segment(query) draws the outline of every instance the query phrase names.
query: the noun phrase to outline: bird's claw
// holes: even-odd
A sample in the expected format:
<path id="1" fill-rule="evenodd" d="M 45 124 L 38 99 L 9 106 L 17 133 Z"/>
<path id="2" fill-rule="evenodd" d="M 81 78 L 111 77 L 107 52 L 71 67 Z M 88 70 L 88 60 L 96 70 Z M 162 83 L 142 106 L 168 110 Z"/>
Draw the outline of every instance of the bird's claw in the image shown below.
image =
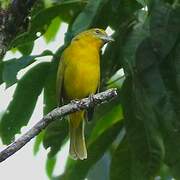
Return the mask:
<path id="1" fill-rule="evenodd" d="M 70 101 L 72 104 L 76 104 L 78 101 L 78 99 L 74 99 Z"/>
<path id="2" fill-rule="evenodd" d="M 95 100 L 93 92 L 92 94 L 90 94 L 88 98 L 89 98 L 90 102 L 90 107 L 93 106 L 93 103 Z"/>

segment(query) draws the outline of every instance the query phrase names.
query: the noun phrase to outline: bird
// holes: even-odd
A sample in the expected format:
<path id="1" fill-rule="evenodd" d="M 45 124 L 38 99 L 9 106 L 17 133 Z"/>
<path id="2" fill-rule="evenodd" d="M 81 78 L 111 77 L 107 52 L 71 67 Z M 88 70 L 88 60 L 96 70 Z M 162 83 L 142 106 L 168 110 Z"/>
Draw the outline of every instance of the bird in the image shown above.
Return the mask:
<path id="1" fill-rule="evenodd" d="M 100 85 L 100 54 L 101 48 L 107 43 L 115 40 L 110 36 L 108 36 L 104 29 L 96 28 L 92 28 L 79 33 L 72 39 L 70 43 L 67 47 L 62 53 L 58 67 L 57 76 L 57 81 L 56 85 L 57 97 L 58 103 L 61 104 L 70 102 L 74 100 L 80 99 L 91 96 L 91 95 L 96 93 Z M 70 156 L 75 160 L 79 159 L 83 160 L 87 158 L 87 150 L 85 141 L 84 130 L 84 126 L 86 114 L 87 113 L 83 110 L 73 113 L 68 116 L 69 128 L 70 143 L 69 152 Z"/>

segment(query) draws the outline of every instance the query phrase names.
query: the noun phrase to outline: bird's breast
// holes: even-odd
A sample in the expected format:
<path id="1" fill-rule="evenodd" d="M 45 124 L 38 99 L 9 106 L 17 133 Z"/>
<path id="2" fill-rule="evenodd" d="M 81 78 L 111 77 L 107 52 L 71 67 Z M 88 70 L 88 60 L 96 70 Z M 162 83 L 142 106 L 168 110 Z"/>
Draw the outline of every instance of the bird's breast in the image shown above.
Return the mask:
<path id="1" fill-rule="evenodd" d="M 93 93 L 95 93 L 98 87 L 100 79 L 100 70 L 99 63 L 95 63 L 83 61 L 79 61 L 75 62 L 72 62 L 66 67 L 64 81 L 64 89 L 66 97 L 70 100 L 74 99 L 78 99 L 86 97 Z"/>

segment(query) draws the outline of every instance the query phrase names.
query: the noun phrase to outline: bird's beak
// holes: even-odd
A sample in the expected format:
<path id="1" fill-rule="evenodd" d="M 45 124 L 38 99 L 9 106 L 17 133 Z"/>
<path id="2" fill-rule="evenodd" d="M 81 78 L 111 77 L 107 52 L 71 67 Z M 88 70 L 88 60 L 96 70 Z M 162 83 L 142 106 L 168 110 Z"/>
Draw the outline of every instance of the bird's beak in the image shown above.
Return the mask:
<path id="1" fill-rule="evenodd" d="M 100 37 L 104 42 L 105 43 L 114 42 L 115 41 L 112 37 L 107 35 L 104 35 Z"/>

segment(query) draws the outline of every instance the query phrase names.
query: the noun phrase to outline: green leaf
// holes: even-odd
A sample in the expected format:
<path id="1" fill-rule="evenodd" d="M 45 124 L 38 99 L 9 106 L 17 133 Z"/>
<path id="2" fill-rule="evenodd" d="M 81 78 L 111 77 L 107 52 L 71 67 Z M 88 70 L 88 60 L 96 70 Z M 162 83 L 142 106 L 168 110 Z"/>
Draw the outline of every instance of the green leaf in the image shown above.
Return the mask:
<path id="1" fill-rule="evenodd" d="M 24 33 L 20 35 L 12 42 L 11 47 L 15 47 L 19 45 L 19 44 L 23 44 L 29 42 L 31 42 L 38 38 L 37 33 L 38 31 L 40 34 L 40 36 L 44 34 L 48 29 L 49 26 L 52 22 L 54 18 L 59 17 L 68 21 L 69 21 L 80 11 L 84 4 L 76 1 L 71 3 L 63 2 L 61 3 L 39 11 L 39 13 L 32 17 L 31 24 L 29 29 L 28 32 Z"/>
<path id="2" fill-rule="evenodd" d="M 178 43 L 174 49 L 174 53 L 172 53 L 172 57 L 173 57 L 172 61 L 174 69 L 173 67 L 173 75 L 175 75 L 175 82 L 179 96 L 180 94 L 180 72 L 179 74 L 180 66 L 180 60 L 179 62 L 180 56 L 180 50 L 179 52 L 180 47 L 180 43 Z"/>
<path id="3" fill-rule="evenodd" d="M 124 56 L 123 61 L 122 65 L 123 64 L 124 71 L 129 74 L 134 73 L 132 72 L 135 66 L 135 61 L 136 53 L 137 49 L 142 41 L 149 35 L 149 31 L 148 20 L 144 21 L 146 22 L 140 23 L 136 28 L 135 26 L 133 30 L 128 36 L 126 42 L 124 45 L 123 52 Z"/>
<path id="4" fill-rule="evenodd" d="M 136 160 L 132 153 L 131 148 L 127 139 L 127 137 L 125 137 L 120 143 L 114 152 L 113 152 L 110 170 L 110 179 L 113 180 L 125 179 L 128 180 L 144 180 L 148 178 L 144 176 L 143 169 L 141 168 L 141 164 L 137 161 Z"/>
<path id="5" fill-rule="evenodd" d="M 180 53 L 179 49 L 180 47 L 180 43 L 178 43 L 171 52 L 169 56 L 166 59 L 165 58 L 161 67 L 161 71 L 164 81 L 165 87 L 166 85 L 167 96 L 167 100 L 158 110 L 159 115 L 161 119 L 161 124 L 164 125 L 163 121 L 164 122 L 168 122 L 170 123 L 165 126 L 161 126 L 161 130 L 162 130 L 164 138 L 165 149 L 166 151 L 165 162 L 169 167 L 171 172 L 176 179 L 180 179 L 180 174 L 178 169 L 180 168 L 180 144 L 178 140 L 180 137 L 180 129 L 179 120 L 180 114 L 179 110 L 180 106 L 180 101 L 178 97 L 180 96 L 180 91 L 179 86 L 180 88 L 179 72 L 180 66 L 179 61 Z M 169 112 L 166 114 L 162 113 L 164 112 Z"/>
<path id="6" fill-rule="evenodd" d="M 63 21 L 69 24 L 69 26 L 81 11 L 87 3 L 87 0 L 64 0 L 62 1 L 61 1 L 58 3 L 59 5 L 62 4 L 62 8 L 60 9 L 61 11 L 60 17 L 62 20 Z"/>
<path id="7" fill-rule="evenodd" d="M 1 0 L 0 3 L 2 9 L 7 9 L 9 6 L 11 1 L 9 0 Z"/>
<path id="8" fill-rule="evenodd" d="M 105 4 L 106 4 L 107 0 L 89 0 L 87 5 L 86 5 L 84 9 L 78 16 L 73 23 L 70 31 L 72 33 L 72 37 L 73 36 L 82 31 L 91 27 L 93 23 L 93 22 L 98 15 L 98 13 Z"/>
<path id="9" fill-rule="evenodd" d="M 58 106 L 57 105 L 58 100 L 57 102 L 56 91 L 56 84 L 57 72 L 59 61 L 59 60 L 57 57 L 55 60 L 54 58 L 52 62 L 51 63 L 51 67 L 49 71 L 49 73 L 46 80 L 44 88 L 44 106 L 43 111 L 44 115 L 45 115 Z"/>
<path id="10" fill-rule="evenodd" d="M 33 154 L 35 155 L 39 152 L 40 148 L 40 146 L 42 142 L 44 135 L 44 131 L 43 131 L 38 135 L 37 136 L 35 139 L 35 141 L 33 149 Z"/>
<path id="11" fill-rule="evenodd" d="M 26 67 L 34 62 L 35 62 L 35 57 L 33 56 L 25 56 L 25 57 L 23 56 L 22 58 L 16 59 L 17 58 L 9 60 L 4 62 L 3 76 L 3 80 L 6 84 L 6 86 L 7 88 L 11 86 L 17 82 L 17 73 L 22 69 Z"/>
<path id="12" fill-rule="evenodd" d="M 9 144 L 12 140 L 16 134 L 20 132 L 21 127 L 27 125 L 28 122 L 33 112 L 38 97 L 42 90 L 50 65 L 50 63 L 40 63 L 34 67 L 29 70 L 18 82 L 13 98 L 8 107 L 5 114 L 3 116 L 0 123 L 0 135 L 4 144 Z"/>
<path id="13" fill-rule="evenodd" d="M 140 26 L 131 33 L 128 40 L 124 50 L 124 54 L 126 59 L 124 59 L 124 67 L 129 76 L 125 81 L 121 92 L 122 98 L 122 102 L 123 108 L 128 141 L 132 154 L 135 159 L 132 161 L 136 161 L 138 165 L 137 168 L 142 172 L 142 176 L 146 179 L 150 179 L 154 177 L 159 170 L 164 156 L 164 147 L 162 138 L 161 133 L 158 128 L 159 124 L 158 118 L 154 109 L 154 103 L 162 97 L 164 96 L 164 92 L 159 90 L 164 88 L 164 86 L 159 72 L 157 66 L 158 60 L 155 54 L 152 49 L 151 44 L 151 40 L 148 38 L 146 38 L 148 34 L 148 19 L 145 25 Z M 155 93 L 157 93 L 160 92 L 158 99 Z"/>
<path id="14" fill-rule="evenodd" d="M 40 10 L 45 9 L 45 5 L 44 1 L 37 1 L 35 5 L 35 7 L 34 5 L 32 9 L 31 10 L 30 15 L 31 17 L 39 13 Z"/>
<path id="15" fill-rule="evenodd" d="M 158 129 L 158 122 L 151 106 L 151 101 L 148 96 L 144 91 L 142 86 L 140 85 L 141 80 L 137 80 L 133 82 L 129 79 L 125 81 L 121 94 L 122 92 L 122 104 L 124 109 L 125 125 L 127 132 L 127 136 L 130 147 L 134 157 L 136 162 L 137 161 L 139 165 L 139 169 L 142 169 L 143 175 L 147 179 L 153 178 L 159 170 L 164 156 L 164 149 L 163 145 L 162 138 Z"/>
<path id="16" fill-rule="evenodd" d="M 180 25 L 179 27 L 180 21 L 180 7 L 178 7 L 174 8 L 168 4 L 163 3 L 159 1 L 153 6 L 152 12 L 150 20 L 150 27 L 151 37 L 153 45 L 154 51 L 156 51 L 160 57 L 164 58 L 170 51 L 173 47 L 179 35 L 180 31 Z"/>
<path id="17" fill-rule="evenodd" d="M 3 80 L 3 71 L 4 65 L 2 61 L 0 63 L 0 83 L 1 85 L 4 81 Z"/>
<path id="18" fill-rule="evenodd" d="M 179 64 L 177 59 L 175 59 L 179 57 L 179 47 L 175 54 L 170 54 L 175 58 L 171 59 L 167 58 L 160 61 L 152 49 L 152 45 L 151 41 L 147 37 L 141 44 L 138 49 L 136 56 L 136 73 L 139 72 L 135 77 L 133 77 L 134 82 L 131 86 L 127 87 L 126 92 L 129 97 L 129 100 L 125 100 L 130 102 L 133 98 L 136 103 L 133 111 L 133 107 L 129 109 L 130 113 L 134 111 L 136 119 L 134 118 L 137 124 L 137 120 L 144 116 L 144 118 L 138 123 L 138 127 L 143 121 L 145 123 L 142 128 L 146 128 L 146 133 L 150 138 L 152 143 L 152 147 L 158 156 L 156 158 L 161 154 L 162 158 L 165 150 L 165 161 L 169 166 L 171 170 L 173 175 L 178 179 L 180 177 L 179 170 L 180 160 L 179 162 L 180 157 L 179 154 L 180 144 L 178 140 L 180 138 L 179 127 L 179 109 L 176 108 L 180 105 L 177 99 L 179 93 L 176 88 L 175 82 L 178 78 L 175 72 L 177 72 L 179 68 Z M 160 144 L 162 147 L 161 153 L 157 151 Z M 130 97 L 130 92 L 127 92 L 129 88 L 133 96 Z M 142 129 L 137 131 L 142 133 L 144 131 Z M 135 135 L 132 131 L 133 139 L 137 133 Z M 151 130 L 147 132 L 147 128 L 150 128 Z M 163 137 L 163 144 L 161 141 L 161 137 Z M 137 102 L 141 102 L 142 109 L 140 107 L 140 103 Z M 147 122 L 151 122 L 151 125 L 147 124 Z M 144 115 L 142 116 L 141 112 L 144 112 Z M 145 153 L 145 148 L 141 147 L 144 151 Z M 158 161 L 154 161 L 152 156 L 153 163 Z M 141 156 L 144 157 L 142 153 L 141 152 Z M 153 131 L 156 129 L 158 132 Z M 127 104 L 129 108 L 131 106 Z M 161 133 L 161 136 L 157 135 Z M 145 135 L 140 135 L 141 137 L 144 136 Z M 138 111 L 141 109 L 140 113 Z M 131 139 L 131 144 L 133 141 Z M 156 141 L 156 145 L 153 145 L 155 143 Z M 159 137 L 159 140 L 156 138 Z M 151 120 L 148 118 L 152 118 Z M 138 129 L 136 126 L 136 130 Z M 153 129 L 152 124 L 154 127 Z M 176 99 L 176 101 L 173 100 Z M 132 125 L 132 119 L 131 122 Z"/>
<path id="19" fill-rule="evenodd" d="M 47 128 L 45 131 L 44 137 L 43 140 L 43 144 L 46 149 L 50 147 L 50 151 L 48 155 L 49 158 L 54 157 L 60 149 L 62 145 L 67 137 L 68 133 L 68 124 L 67 120 L 61 121 L 63 120 L 56 120 L 56 122 L 51 123 Z"/>
<path id="20" fill-rule="evenodd" d="M 46 163 L 46 172 L 49 178 L 53 177 L 52 176 L 53 171 L 56 163 L 56 158 L 54 157 L 52 158 L 47 158 Z"/>
<path id="21" fill-rule="evenodd" d="M 49 42 L 54 40 L 57 33 L 59 29 L 61 22 L 60 18 L 58 17 L 56 18 L 52 21 L 45 34 L 44 35 L 46 42 L 49 43 Z"/>
<path id="22" fill-rule="evenodd" d="M 18 46 L 18 50 L 24 55 L 28 55 L 31 54 L 32 51 L 34 46 L 34 42 L 29 42 L 31 43 L 25 43 L 21 46 L 22 45 Z"/>
<path id="23" fill-rule="evenodd" d="M 88 157 L 87 159 L 83 161 L 79 160 L 71 162 L 67 167 L 65 173 L 62 177 L 63 180 L 67 180 L 71 179 L 76 180 L 83 180 L 86 176 L 91 167 L 101 158 L 108 149 L 109 147 L 116 138 L 120 131 L 122 127 L 122 122 L 118 122 L 109 128 L 105 131 L 93 142 L 88 146 Z"/>
<path id="24" fill-rule="evenodd" d="M 170 172 L 170 169 L 167 167 L 169 166 L 167 166 L 164 164 L 163 164 L 160 171 L 159 175 L 161 179 L 162 180 L 168 180 L 173 179 L 173 177 Z"/>
<path id="25" fill-rule="evenodd" d="M 107 80 L 119 69 L 120 69 L 122 65 L 123 56 L 123 50 L 124 44 L 127 40 L 128 31 L 130 27 L 129 28 L 129 23 L 126 23 L 119 27 L 119 29 L 115 32 L 114 36 L 115 42 L 108 44 L 102 57 L 101 66 L 101 71 L 102 83 L 103 85 L 106 84 Z"/>
<path id="26" fill-rule="evenodd" d="M 135 13 L 137 10 L 142 8 L 142 7 L 138 2 L 129 0 L 121 0 L 119 1 L 115 0 L 111 0 L 109 6 L 111 7 L 112 11 L 113 12 L 109 12 L 108 17 L 108 21 L 110 26 L 114 29 L 118 29 L 120 24 L 123 24 L 129 21 L 130 20 L 135 18 Z"/>
<path id="27" fill-rule="evenodd" d="M 43 144 L 46 149 L 50 147 L 50 151 L 48 155 L 49 157 L 53 157 L 60 149 L 66 138 L 68 134 L 68 125 L 67 121 L 58 120 L 58 121 L 52 123 L 46 128 L 44 133 Z M 59 61 L 58 59 L 57 59 L 52 62 L 51 68 L 49 72 L 49 74 L 46 80 L 46 82 L 44 88 L 44 114 L 46 114 L 52 110 L 57 107 L 56 87 L 56 83 L 57 69 Z"/>
<path id="28" fill-rule="evenodd" d="M 172 58 L 170 63 L 169 58 L 168 59 L 164 61 L 161 65 L 161 75 L 157 76 L 158 72 L 149 72 L 151 73 L 151 77 L 152 78 L 147 80 L 145 86 L 149 88 L 149 93 L 151 96 L 153 107 L 157 115 L 159 123 L 160 123 L 160 129 L 159 129 L 162 134 L 164 143 L 165 151 L 165 161 L 170 168 L 172 174 L 178 179 L 179 179 L 180 175 L 178 170 L 180 166 L 180 155 L 179 157 L 180 151 L 179 152 L 180 147 L 180 144 L 178 140 L 180 138 L 179 127 L 179 115 L 177 107 L 179 107 L 179 103 L 178 101 L 174 102 L 174 98 L 175 99 L 177 100 L 177 96 L 173 96 L 177 93 L 175 89 L 174 90 L 175 82 L 173 82 L 177 79 L 173 76 L 174 72 L 174 68 L 172 70 L 172 65 L 169 64 L 173 63 Z M 178 67 L 178 63 L 176 64 L 175 62 L 174 66 Z M 163 79 L 163 83 L 160 79 L 162 75 Z M 169 72 L 170 73 L 172 77 L 169 76 Z"/>
<path id="29" fill-rule="evenodd" d="M 138 168 L 138 165 L 136 161 L 133 161 L 133 156 L 127 140 L 128 139 L 124 139 L 119 145 L 116 149 L 114 153 L 113 153 L 110 170 L 110 179 L 113 180 L 125 179 L 128 180 L 142 180 L 146 179 L 141 171 L 142 170 Z"/>
<path id="30" fill-rule="evenodd" d="M 122 68 L 120 69 L 110 78 L 106 84 L 108 88 L 116 88 L 121 89 L 122 86 L 125 79 L 125 77 L 123 69 Z"/>
<path id="31" fill-rule="evenodd" d="M 45 148 L 51 147 L 50 149 L 49 156 L 51 157 L 55 155 L 59 150 L 65 137 L 65 135 L 61 132 L 68 132 L 65 129 L 64 125 L 61 125 L 65 122 L 54 122 L 48 126 L 42 133 L 37 136 L 34 146 L 34 154 L 36 154 L 39 150 L 41 143 L 43 142 Z M 56 90 L 56 78 L 57 70 L 59 59 L 57 58 L 52 60 L 51 65 L 48 76 L 47 76 L 44 87 L 44 103 L 43 114 L 45 115 L 55 108 L 57 107 Z"/>
<path id="32" fill-rule="evenodd" d="M 146 6 L 147 6 L 149 0 L 135 0 L 145 7 Z"/>
<path id="33" fill-rule="evenodd" d="M 26 67 L 36 61 L 35 60 L 35 59 L 42 56 L 47 56 L 52 55 L 52 52 L 48 50 L 47 50 L 42 53 L 43 54 L 31 56 L 22 56 L 22 57 L 18 59 L 16 58 L 5 61 L 3 63 L 4 68 L 3 69 L 3 80 L 6 84 L 6 87 L 10 87 L 11 86 L 17 82 L 17 73 L 22 69 Z"/>
<path id="34" fill-rule="evenodd" d="M 109 180 L 109 167 L 111 159 L 111 157 L 109 153 L 105 153 L 105 155 L 90 169 L 88 173 L 87 178 L 89 180 L 96 180 L 94 179 L 101 180 Z"/>
<path id="35" fill-rule="evenodd" d="M 117 98 L 108 103 L 104 104 L 103 104 L 97 108 L 94 114 L 94 116 L 92 120 L 92 122 L 95 122 L 95 125 L 91 132 L 90 141 L 93 141 L 99 136 L 107 129 L 115 123 L 123 119 L 122 108 L 120 103 L 120 99 L 118 96 Z"/>

